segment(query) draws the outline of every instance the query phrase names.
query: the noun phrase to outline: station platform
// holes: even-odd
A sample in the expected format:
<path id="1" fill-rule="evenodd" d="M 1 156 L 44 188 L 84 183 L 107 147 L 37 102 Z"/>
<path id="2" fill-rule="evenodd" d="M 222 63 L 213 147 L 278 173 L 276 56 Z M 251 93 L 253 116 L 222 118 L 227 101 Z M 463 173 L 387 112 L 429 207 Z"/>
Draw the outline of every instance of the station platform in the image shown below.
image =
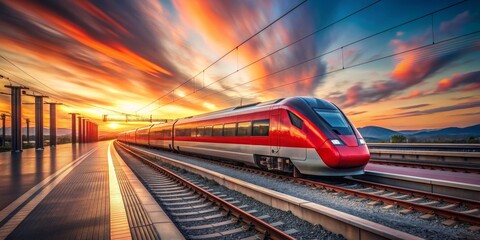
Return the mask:
<path id="1" fill-rule="evenodd" d="M 0 239 L 184 239 L 181 234 L 151 195 L 130 169 L 117 154 L 110 140 L 96 143 L 59 145 L 55 148 L 47 148 L 42 151 L 27 149 L 20 153 L 0 152 Z"/>

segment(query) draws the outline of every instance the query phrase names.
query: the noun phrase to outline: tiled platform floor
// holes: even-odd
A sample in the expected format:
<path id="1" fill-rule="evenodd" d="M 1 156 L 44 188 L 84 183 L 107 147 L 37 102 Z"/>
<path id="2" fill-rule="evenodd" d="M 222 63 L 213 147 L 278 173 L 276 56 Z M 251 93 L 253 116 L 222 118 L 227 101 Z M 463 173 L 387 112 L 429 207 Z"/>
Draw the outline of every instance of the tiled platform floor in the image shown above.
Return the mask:
<path id="1" fill-rule="evenodd" d="M 160 239 L 162 229 L 154 226 L 158 220 L 150 218 L 142 204 L 148 199 L 147 192 L 140 183 L 133 183 L 135 176 L 130 173 L 128 179 L 124 172 L 127 167 L 115 152 L 111 141 L 78 145 L 61 145 L 54 149 L 47 148 L 42 152 L 30 148 L 19 154 L 9 153 L 0 153 L 0 220 L 0 239 L 143 239 Z M 132 221 L 139 216 L 143 218 L 142 224 Z M 143 193 L 141 197 L 135 197 L 139 192 Z M 176 239 L 182 239 L 181 233 Z M 158 207 L 155 211 L 163 211 Z M 138 234 L 144 232 L 148 234 Z"/>

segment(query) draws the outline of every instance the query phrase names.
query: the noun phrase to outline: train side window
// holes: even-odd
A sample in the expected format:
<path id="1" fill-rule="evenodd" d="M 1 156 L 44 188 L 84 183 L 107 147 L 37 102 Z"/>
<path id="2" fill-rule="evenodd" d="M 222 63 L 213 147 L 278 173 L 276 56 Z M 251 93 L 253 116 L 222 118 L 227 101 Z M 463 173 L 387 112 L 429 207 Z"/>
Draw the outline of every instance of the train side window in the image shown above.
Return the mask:
<path id="1" fill-rule="evenodd" d="M 167 129 L 164 135 L 164 137 L 172 137 L 172 131 L 170 128 L 168 131 Z"/>
<path id="2" fill-rule="evenodd" d="M 176 136 L 181 137 L 190 136 L 191 134 L 191 129 L 189 128 L 185 129 L 177 129 L 176 132 Z"/>
<path id="3" fill-rule="evenodd" d="M 252 136 L 269 136 L 269 119 L 264 119 L 266 120 L 257 120 L 252 122 L 253 127 L 252 132 Z"/>
<path id="4" fill-rule="evenodd" d="M 293 113 L 289 111 L 287 111 L 289 116 L 289 118 L 292 124 L 293 125 L 298 128 L 301 129 L 302 129 L 303 125 L 303 120 L 298 117 L 298 116 Z"/>
<path id="5" fill-rule="evenodd" d="M 229 123 L 224 125 L 224 136 L 236 136 L 236 123 Z"/>
<path id="6" fill-rule="evenodd" d="M 196 132 L 197 130 L 197 135 L 195 136 L 201 137 L 205 135 L 204 132 L 205 132 L 205 128 L 203 127 L 197 127 L 197 128 Z"/>
<path id="7" fill-rule="evenodd" d="M 214 125 L 213 128 L 212 136 L 222 136 L 223 134 L 223 124 L 218 124 L 220 125 Z"/>
<path id="8" fill-rule="evenodd" d="M 237 136 L 251 136 L 252 129 L 251 126 L 252 126 L 251 122 L 239 122 L 237 125 Z"/>
<path id="9" fill-rule="evenodd" d="M 204 135 L 205 136 L 212 136 L 212 126 L 205 126 Z"/>
<path id="10" fill-rule="evenodd" d="M 189 136 L 196 137 L 197 135 L 196 128 L 192 128 L 191 131 L 191 135 Z"/>

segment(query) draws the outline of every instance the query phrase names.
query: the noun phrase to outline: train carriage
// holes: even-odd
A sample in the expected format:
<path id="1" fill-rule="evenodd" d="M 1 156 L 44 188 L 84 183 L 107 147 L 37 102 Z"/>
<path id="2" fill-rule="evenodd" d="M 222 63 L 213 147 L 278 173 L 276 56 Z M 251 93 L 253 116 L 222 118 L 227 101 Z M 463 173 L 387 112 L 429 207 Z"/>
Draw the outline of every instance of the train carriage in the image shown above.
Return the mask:
<path id="1" fill-rule="evenodd" d="M 136 129 L 135 134 L 135 143 L 141 145 L 147 146 L 151 145 L 149 144 L 150 128 L 153 126 L 147 126 L 149 127 L 144 127 Z"/>
<path id="2" fill-rule="evenodd" d="M 152 126 L 150 130 L 150 139 L 149 144 L 153 147 L 166 149 L 173 150 L 173 126 L 175 122 L 169 122 L 171 123 L 157 124 Z"/>

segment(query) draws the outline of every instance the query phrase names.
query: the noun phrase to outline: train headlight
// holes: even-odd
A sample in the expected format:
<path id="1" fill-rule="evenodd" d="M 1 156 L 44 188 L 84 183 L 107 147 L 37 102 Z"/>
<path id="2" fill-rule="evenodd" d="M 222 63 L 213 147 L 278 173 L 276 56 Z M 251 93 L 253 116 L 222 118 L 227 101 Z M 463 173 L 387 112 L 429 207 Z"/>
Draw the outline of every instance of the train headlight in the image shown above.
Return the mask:
<path id="1" fill-rule="evenodd" d="M 359 144 L 361 145 L 365 145 L 366 143 L 364 139 L 362 138 L 359 139 Z"/>
<path id="2" fill-rule="evenodd" d="M 331 139 L 330 141 L 335 145 L 343 145 L 343 142 L 338 139 Z"/>

